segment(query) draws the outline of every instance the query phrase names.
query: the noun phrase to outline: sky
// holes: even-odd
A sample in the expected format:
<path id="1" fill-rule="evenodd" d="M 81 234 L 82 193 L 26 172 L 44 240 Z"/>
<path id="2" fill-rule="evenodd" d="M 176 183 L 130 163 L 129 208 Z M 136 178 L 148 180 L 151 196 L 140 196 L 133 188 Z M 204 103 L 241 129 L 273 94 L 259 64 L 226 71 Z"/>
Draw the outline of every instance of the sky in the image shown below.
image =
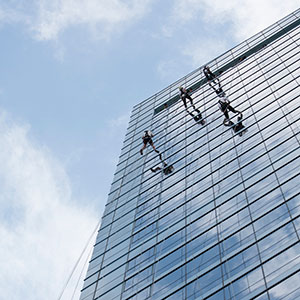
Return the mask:
<path id="1" fill-rule="evenodd" d="M 183 76 L 297 9 L 300 4 L 297 0 L 86 0 L 0 0 L 0 38 L 1 44 L 0 67 L 0 218 L 0 287 L 2 299 L 58 299 L 63 291 L 61 299 L 78 299 L 85 271 L 84 266 L 91 251 L 86 251 L 65 289 L 68 278 L 85 246 L 90 250 L 95 238 L 93 234 L 102 215 L 124 137 L 132 107 Z"/>

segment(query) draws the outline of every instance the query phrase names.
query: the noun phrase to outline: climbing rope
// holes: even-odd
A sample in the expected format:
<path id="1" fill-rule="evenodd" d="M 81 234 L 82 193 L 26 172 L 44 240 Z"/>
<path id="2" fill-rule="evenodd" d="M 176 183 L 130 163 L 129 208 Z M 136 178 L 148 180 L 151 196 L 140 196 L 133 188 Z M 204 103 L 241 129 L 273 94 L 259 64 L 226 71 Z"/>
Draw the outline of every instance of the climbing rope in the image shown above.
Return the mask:
<path id="1" fill-rule="evenodd" d="M 90 250 L 83 265 L 82 269 L 79 276 L 74 289 L 71 300 L 73 300 L 79 284 L 80 280 L 82 277 L 83 271 L 84 271 L 90 257 L 91 257 L 91 252 L 92 254 L 93 247 L 90 247 Z"/>
<path id="2" fill-rule="evenodd" d="M 73 275 L 76 269 L 84 254 L 87 248 L 96 232 L 100 225 L 101 221 L 99 221 L 96 226 L 91 235 L 87 241 L 84 248 L 81 253 L 74 266 L 71 271 L 71 272 L 64 286 L 63 287 L 61 292 L 58 298 L 58 300 L 60 300 L 62 297 Z M 85 269 L 85 264 L 84 267 Z M 77 284 L 76 287 L 77 289 Z M 86 261 L 87 263 L 87 260 Z"/>

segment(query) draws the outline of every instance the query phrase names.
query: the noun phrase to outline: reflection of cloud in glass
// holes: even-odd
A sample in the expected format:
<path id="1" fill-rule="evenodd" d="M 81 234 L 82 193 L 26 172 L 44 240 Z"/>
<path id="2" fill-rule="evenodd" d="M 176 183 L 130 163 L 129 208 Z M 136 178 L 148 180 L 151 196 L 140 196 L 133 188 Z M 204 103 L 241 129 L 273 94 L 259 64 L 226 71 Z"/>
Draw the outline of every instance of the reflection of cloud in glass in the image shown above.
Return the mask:
<path id="1" fill-rule="evenodd" d="M 152 283 L 148 277 L 152 276 L 156 281 L 153 285 L 153 297 L 160 299 L 174 292 L 174 297 L 183 296 L 179 290 L 186 286 L 187 297 L 191 299 L 200 299 L 214 293 L 218 294 L 225 287 L 229 297 L 239 299 L 262 292 L 269 286 L 293 272 L 299 263 L 297 255 L 298 250 L 296 228 L 299 232 L 299 221 L 291 222 L 291 217 L 296 218 L 299 213 L 299 207 L 297 175 L 299 171 L 299 142 L 296 135 L 300 132 L 290 125 L 299 118 L 299 102 L 295 97 L 298 84 L 294 77 L 298 75 L 295 65 L 290 65 L 291 40 L 286 37 L 246 59 L 236 67 L 224 72 L 220 78 L 233 106 L 242 111 L 248 131 L 242 138 L 222 126 L 223 114 L 218 110 L 216 94 L 206 84 L 193 93 L 196 106 L 200 108 L 207 119 L 206 127 L 197 127 L 185 112 L 181 102 L 171 107 L 169 117 L 164 113 L 161 119 L 155 117 L 152 126 L 157 126 L 157 142 L 164 155 L 174 163 L 176 171 L 169 177 L 158 180 L 153 178 L 145 171 L 141 188 L 143 188 L 139 200 L 144 209 L 139 208 L 131 246 L 138 246 L 133 251 L 138 258 L 140 248 L 151 239 L 152 254 L 142 259 L 135 258 L 129 263 L 132 279 L 128 279 L 128 284 L 134 286 L 128 297 L 140 288 L 149 288 Z M 182 82 L 187 86 L 200 79 L 202 74 L 189 74 Z M 152 151 L 145 160 L 148 168 L 156 156 Z M 273 288 L 270 292 L 273 297 L 283 297 Z M 287 293 L 286 287 L 281 283 L 283 292 Z M 288 116 L 294 112 L 293 119 Z M 212 64 L 213 69 L 218 67 Z"/>

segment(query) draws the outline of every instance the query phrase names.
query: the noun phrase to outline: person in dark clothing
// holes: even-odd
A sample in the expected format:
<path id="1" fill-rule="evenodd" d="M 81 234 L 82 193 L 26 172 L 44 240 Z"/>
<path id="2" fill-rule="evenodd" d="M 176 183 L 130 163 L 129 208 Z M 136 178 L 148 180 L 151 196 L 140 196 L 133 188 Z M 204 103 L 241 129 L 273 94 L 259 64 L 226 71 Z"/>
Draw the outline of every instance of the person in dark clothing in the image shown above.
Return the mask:
<path id="1" fill-rule="evenodd" d="M 201 121 L 199 122 L 203 125 L 205 123 L 203 119 L 202 121 L 202 116 L 200 111 L 196 108 L 193 102 L 193 100 L 189 93 L 192 90 L 188 90 L 181 86 L 179 88 L 179 92 L 181 100 L 182 100 L 186 110 L 195 120 L 196 121 Z M 190 113 L 187 108 L 187 103 L 186 99 L 187 99 L 190 101 L 191 105 L 196 112 L 197 112 L 197 116 L 194 116 L 194 114 Z"/>
<path id="2" fill-rule="evenodd" d="M 219 108 L 223 113 L 226 119 L 229 120 L 229 115 L 228 111 L 230 111 L 234 113 L 242 115 L 241 114 L 241 112 L 234 109 L 230 104 L 230 102 L 228 98 L 225 94 L 219 95 L 219 99 L 218 104 L 219 104 Z"/>
<path id="3" fill-rule="evenodd" d="M 220 84 L 219 83 L 219 87 L 217 90 L 215 87 L 211 86 L 214 90 L 219 98 L 218 104 L 219 106 L 219 108 L 223 113 L 225 117 L 225 120 L 229 120 L 229 115 L 228 111 L 230 111 L 234 113 L 237 113 L 241 115 L 241 113 L 233 108 L 230 104 L 230 102 L 228 98 L 222 88 Z"/>
<path id="4" fill-rule="evenodd" d="M 186 109 L 187 109 L 187 106 L 186 99 L 189 99 L 194 110 L 200 113 L 200 111 L 196 109 L 195 105 L 193 104 L 193 100 L 189 94 L 189 92 L 192 90 L 188 90 L 181 86 L 179 88 L 180 97 L 183 102 Z"/>
<path id="5" fill-rule="evenodd" d="M 204 74 L 209 84 L 212 82 L 215 84 L 219 83 L 220 85 L 220 81 L 219 80 L 213 72 L 212 74 L 212 72 L 208 66 L 204 66 L 203 71 Z"/>
<path id="6" fill-rule="evenodd" d="M 143 146 L 140 150 L 140 154 L 143 155 L 143 151 L 146 147 L 148 143 L 150 144 L 156 153 L 160 153 L 159 152 L 155 147 L 153 143 L 152 138 L 154 136 L 150 130 L 146 130 L 143 136 L 142 137 L 143 142 Z"/>

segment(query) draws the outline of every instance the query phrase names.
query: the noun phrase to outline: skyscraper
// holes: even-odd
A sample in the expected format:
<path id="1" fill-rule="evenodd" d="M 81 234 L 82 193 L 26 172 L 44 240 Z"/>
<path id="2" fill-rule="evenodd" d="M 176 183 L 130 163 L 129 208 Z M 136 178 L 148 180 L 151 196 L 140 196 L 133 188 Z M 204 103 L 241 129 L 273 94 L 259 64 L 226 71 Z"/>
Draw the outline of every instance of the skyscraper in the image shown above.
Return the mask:
<path id="1" fill-rule="evenodd" d="M 234 126 L 223 126 L 224 116 L 218 107 L 218 97 L 203 74 L 203 66 L 137 105 L 133 109 L 119 160 L 81 295 L 81 300 L 102 299 L 108 300 L 177 299 L 183 300 L 210 299 L 300 299 L 300 129 L 300 9 L 213 60 L 207 63 L 220 82 L 233 107 L 243 114 L 244 131 L 234 132 Z M 178 95 L 178 85 L 192 90 L 191 95 L 196 108 L 200 110 L 205 122 L 204 126 L 195 120 L 185 109 Z M 154 144 L 161 154 L 162 161 L 149 145 L 142 156 L 139 151 L 142 146 L 141 136 L 148 129 L 154 133 Z M 163 162 L 175 169 L 165 173 Z M 236 114 L 230 112 L 231 121 L 236 124 Z M 189 112 L 195 115 L 195 111 L 187 100 Z M 218 88 L 218 82 L 210 84 Z"/>

